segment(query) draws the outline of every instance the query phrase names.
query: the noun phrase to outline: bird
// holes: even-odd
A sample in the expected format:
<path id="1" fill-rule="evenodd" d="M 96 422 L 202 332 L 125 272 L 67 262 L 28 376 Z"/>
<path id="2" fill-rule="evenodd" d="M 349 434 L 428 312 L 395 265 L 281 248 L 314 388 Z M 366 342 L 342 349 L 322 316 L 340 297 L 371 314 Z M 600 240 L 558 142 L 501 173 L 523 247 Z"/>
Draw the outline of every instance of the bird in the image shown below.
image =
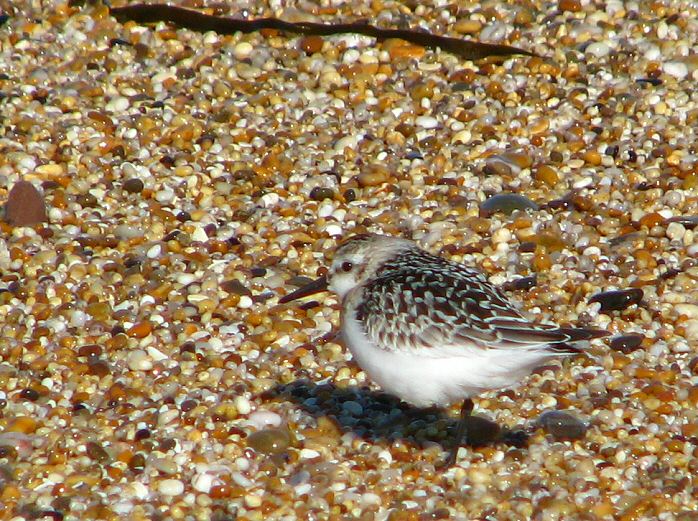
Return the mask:
<path id="1" fill-rule="evenodd" d="M 385 391 L 416 407 L 445 407 L 457 402 L 461 403 L 460 417 L 452 447 L 442 466 L 449 466 L 455 463 L 459 447 L 467 441 L 467 424 L 474 407 L 472 398 L 484 392 L 512 387 L 551 358 L 575 355 L 584 351 L 576 343 L 606 336 L 609 332 L 588 328 L 562 327 L 552 324 L 532 322 L 494 285 L 477 269 L 422 250 L 413 240 L 381 234 L 358 234 L 348 238 L 337 247 L 327 274 L 281 297 L 278 301 L 283 304 L 327 290 L 334 292 L 341 303 L 341 335 L 353 358 L 370 379 Z"/>

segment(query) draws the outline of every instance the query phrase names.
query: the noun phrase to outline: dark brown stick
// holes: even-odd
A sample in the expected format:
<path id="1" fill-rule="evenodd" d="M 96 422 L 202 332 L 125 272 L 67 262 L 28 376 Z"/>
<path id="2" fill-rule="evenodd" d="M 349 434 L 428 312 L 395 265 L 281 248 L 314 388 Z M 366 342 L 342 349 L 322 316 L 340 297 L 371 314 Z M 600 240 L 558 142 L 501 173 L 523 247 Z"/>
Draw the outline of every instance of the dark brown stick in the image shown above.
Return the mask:
<path id="1" fill-rule="evenodd" d="M 121 7 L 112 8 L 111 13 L 118 21 L 123 22 L 130 20 L 141 23 L 169 22 L 181 27 L 202 32 L 213 31 L 222 34 L 231 34 L 237 32 L 249 33 L 265 29 L 271 29 L 307 35 L 330 35 L 346 33 L 354 33 L 374 37 L 380 40 L 391 38 L 399 38 L 414 44 L 429 48 L 438 48 L 466 59 L 475 60 L 491 56 L 505 56 L 515 54 L 534 56 L 531 52 L 511 46 L 485 43 L 431 34 L 427 32 L 405 29 L 384 29 L 365 23 L 349 23 L 329 24 L 306 22 L 293 23 L 274 18 L 264 18 L 248 20 L 214 16 L 188 9 L 161 4 L 138 4 Z"/>

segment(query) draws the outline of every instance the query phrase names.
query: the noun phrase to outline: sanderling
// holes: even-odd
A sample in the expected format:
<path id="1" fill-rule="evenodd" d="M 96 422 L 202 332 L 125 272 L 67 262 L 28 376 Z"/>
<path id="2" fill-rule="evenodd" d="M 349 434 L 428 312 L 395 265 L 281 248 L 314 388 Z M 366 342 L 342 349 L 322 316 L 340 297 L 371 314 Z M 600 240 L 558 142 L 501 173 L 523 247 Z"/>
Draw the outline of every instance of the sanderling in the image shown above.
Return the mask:
<path id="1" fill-rule="evenodd" d="M 582 350 L 570 344 L 604 336 L 608 332 L 593 329 L 560 327 L 555 325 L 530 322 L 479 270 L 428 253 L 409 240 L 389 236 L 364 234 L 351 237 L 338 247 L 327 275 L 281 298 L 279 302 L 284 303 L 328 289 L 334 292 L 341 301 L 342 313 L 341 334 L 355 360 L 368 376 L 384 390 L 417 407 L 445 406 L 462 400 L 461 414 L 452 451 L 444 464 L 453 464 L 459 447 L 466 439 L 467 419 L 473 408 L 472 397 L 485 391 L 511 387 L 551 357 L 577 354 Z"/>

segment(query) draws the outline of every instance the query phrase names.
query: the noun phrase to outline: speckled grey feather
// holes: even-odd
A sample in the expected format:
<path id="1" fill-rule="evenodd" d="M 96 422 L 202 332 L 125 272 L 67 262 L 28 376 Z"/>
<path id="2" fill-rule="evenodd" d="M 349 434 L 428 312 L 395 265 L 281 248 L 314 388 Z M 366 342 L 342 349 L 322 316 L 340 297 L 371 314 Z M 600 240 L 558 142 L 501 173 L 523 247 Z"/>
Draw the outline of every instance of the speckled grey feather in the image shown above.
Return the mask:
<path id="1" fill-rule="evenodd" d="M 538 347 L 543 346 L 559 353 L 577 353 L 578 349 L 565 343 L 594 338 L 601 335 L 594 331 L 578 328 L 566 328 L 529 322 L 479 271 L 425 252 L 415 246 L 404 250 L 381 263 L 363 287 L 355 317 L 363 324 L 367 337 L 379 347 L 390 350 L 397 349 L 425 348 L 471 342 L 483 348 Z"/>

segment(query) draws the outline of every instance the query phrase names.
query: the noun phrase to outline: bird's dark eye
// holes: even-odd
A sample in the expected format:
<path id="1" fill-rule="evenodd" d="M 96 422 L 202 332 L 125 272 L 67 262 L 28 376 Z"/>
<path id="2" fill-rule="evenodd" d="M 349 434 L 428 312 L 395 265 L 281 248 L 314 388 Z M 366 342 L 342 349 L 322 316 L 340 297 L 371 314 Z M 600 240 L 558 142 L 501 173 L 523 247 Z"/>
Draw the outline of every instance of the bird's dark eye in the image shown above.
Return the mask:
<path id="1" fill-rule="evenodd" d="M 348 272 L 352 271 L 353 267 L 354 267 L 352 263 L 348 261 L 346 261 L 342 263 L 341 267 L 342 271 L 347 272 Z"/>

